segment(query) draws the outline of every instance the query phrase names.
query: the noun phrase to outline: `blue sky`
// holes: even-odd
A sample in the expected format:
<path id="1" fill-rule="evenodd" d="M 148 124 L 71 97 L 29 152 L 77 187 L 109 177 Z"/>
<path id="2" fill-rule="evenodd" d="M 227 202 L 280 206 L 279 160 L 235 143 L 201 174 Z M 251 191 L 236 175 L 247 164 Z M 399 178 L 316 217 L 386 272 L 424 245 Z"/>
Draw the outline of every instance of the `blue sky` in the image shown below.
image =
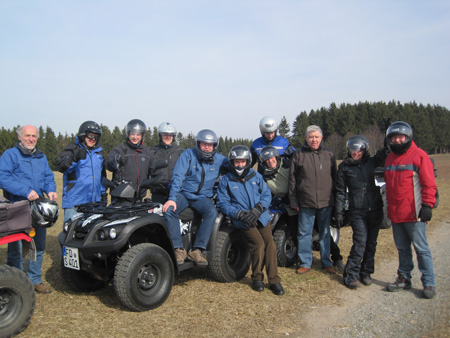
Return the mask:
<path id="1" fill-rule="evenodd" d="M 450 1 L 417 1 L 413 0 L 383 1 L 281 1 L 180 1 L 115 1 L 111 0 L 45 1 L 1 0 L 0 5 L 0 101 L 1 127 L 12 128 L 19 124 L 49 125 L 55 132 L 75 133 L 84 120 L 94 120 L 111 128 L 117 125 L 122 128 L 131 119 L 140 117 L 150 128 L 170 120 L 183 135 L 208 128 L 220 135 L 236 138 L 259 138 L 258 121 L 267 114 L 279 120 L 284 115 L 291 124 L 300 112 L 327 107 L 332 103 L 356 103 L 360 101 L 391 101 L 427 103 L 450 107 Z"/>

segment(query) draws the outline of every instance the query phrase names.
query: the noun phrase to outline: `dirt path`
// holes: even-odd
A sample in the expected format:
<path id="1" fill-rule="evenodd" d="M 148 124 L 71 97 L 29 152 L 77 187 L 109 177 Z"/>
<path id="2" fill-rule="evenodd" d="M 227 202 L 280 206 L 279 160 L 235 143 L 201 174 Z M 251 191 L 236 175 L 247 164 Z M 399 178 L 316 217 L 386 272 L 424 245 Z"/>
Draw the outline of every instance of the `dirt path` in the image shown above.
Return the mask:
<path id="1" fill-rule="evenodd" d="M 432 300 L 422 299 L 422 286 L 416 259 L 412 282 L 413 286 L 412 290 L 395 293 L 386 292 L 385 285 L 395 279 L 398 263 L 396 259 L 385 262 L 378 268 L 373 276 L 374 283 L 368 287 L 362 286 L 357 290 L 345 289 L 339 296 L 343 301 L 343 305 L 317 309 L 309 313 L 306 318 L 307 325 L 304 330 L 289 336 L 300 337 L 385 337 L 389 336 L 398 337 L 450 337 L 450 266 L 448 257 L 450 250 L 450 222 L 445 222 L 434 228 L 432 233 L 427 235 L 433 256 L 434 270 L 436 276 L 437 296 Z"/>

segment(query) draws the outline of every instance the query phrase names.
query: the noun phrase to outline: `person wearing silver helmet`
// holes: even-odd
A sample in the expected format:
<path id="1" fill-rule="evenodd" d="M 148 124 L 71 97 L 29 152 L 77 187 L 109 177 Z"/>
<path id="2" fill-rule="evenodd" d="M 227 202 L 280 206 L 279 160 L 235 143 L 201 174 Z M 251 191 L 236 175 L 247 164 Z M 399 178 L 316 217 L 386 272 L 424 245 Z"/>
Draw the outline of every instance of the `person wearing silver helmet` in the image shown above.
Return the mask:
<path id="1" fill-rule="evenodd" d="M 51 201 L 56 201 L 58 197 L 54 175 L 48 164 L 47 158 L 43 152 L 36 147 L 38 136 L 38 131 L 36 127 L 29 125 L 17 128 L 18 143 L 16 147 L 6 150 L 0 158 L 0 187 L 3 191 L 6 198 L 13 202 L 24 200 L 36 201 L 46 193 Z M 46 294 L 51 293 L 51 289 L 42 282 L 42 265 L 46 242 L 46 227 L 36 227 L 35 232 L 34 241 L 36 248 L 36 261 L 27 261 L 27 274 L 34 286 L 36 292 Z M 22 246 L 20 241 L 8 244 L 8 249 L 7 264 L 22 270 L 23 266 L 22 250 Z"/>
<path id="2" fill-rule="evenodd" d="M 64 222 L 76 214 L 75 205 L 91 202 L 97 202 L 106 197 L 106 190 L 103 184 L 103 178 L 106 177 L 106 170 L 104 164 L 103 148 L 98 144 L 102 134 L 101 126 L 93 121 L 85 121 L 80 126 L 74 143 L 70 144 L 63 149 L 56 159 L 56 169 L 63 174 L 63 190 L 62 207 L 64 210 Z"/>
<path id="3" fill-rule="evenodd" d="M 384 216 L 383 209 L 383 203 L 379 188 L 375 183 L 374 171 L 378 167 L 384 167 L 384 163 L 388 153 L 387 147 L 378 151 L 372 158 L 369 154 L 369 141 L 364 135 L 354 135 L 346 143 L 347 157 L 339 164 L 336 182 L 336 191 L 335 214 L 336 224 L 339 228 L 344 223 L 344 205 L 347 195 L 349 204 L 349 218 L 353 233 L 353 244 L 345 266 L 343 275 L 344 285 L 351 289 L 357 289 L 361 283 L 367 286 L 372 284 L 371 276 L 375 270 L 375 256 L 378 233 Z"/>
<path id="4" fill-rule="evenodd" d="M 168 163 L 167 167 L 156 169 L 151 169 L 150 177 L 162 177 L 161 183 L 163 187 L 152 190 L 152 201 L 164 204 L 167 200 L 169 196 L 169 184 L 172 178 L 173 170 L 177 161 L 183 150 L 176 142 L 177 131 L 174 125 L 169 122 L 163 122 L 158 126 L 157 131 L 159 140 L 159 144 L 150 148 L 150 154 L 154 160 L 161 159 L 166 159 Z"/>
<path id="5" fill-rule="evenodd" d="M 151 166 L 152 155 L 149 148 L 143 144 L 145 133 L 147 128 L 144 122 L 138 119 L 132 119 L 127 124 L 125 129 L 126 135 L 126 141 L 112 149 L 109 153 L 106 159 L 106 169 L 113 173 L 113 183 L 117 185 L 123 182 L 129 183 L 136 190 L 137 190 L 141 182 L 148 178 Z M 146 190 L 144 190 L 139 197 L 142 198 L 146 195 Z"/>
<path id="6" fill-rule="evenodd" d="M 266 146 L 271 146 L 275 147 L 278 151 L 280 156 L 285 157 L 291 157 L 295 150 L 295 149 L 286 138 L 279 135 L 277 135 L 278 128 L 278 124 L 274 118 L 269 116 L 266 116 L 260 120 L 259 126 L 261 137 L 255 139 L 251 146 L 252 160 L 252 166 L 258 162 L 258 172 L 262 175 L 264 170 L 261 163 L 259 161 L 259 155 L 262 149 Z"/>
<path id="7" fill-rule="evenodd" d="M 208 129 L 203 129 L 196 134 L 195 141 L 195 146 L 186 150 L 181 154 L 174 167 L 168 201 L 163 206 L 164 217 L 166 221 L 175 251 L 176 259 L 178 264 L 183 264 L 186 258 L 193 261 L 199 265 L 208 265 L 205 253 L 211 234 L 214 223 L 217 216 L 217 211 L 212 200 L 214 184 L 219 176 L 221 168 L 228 163 L 227 158 L 217 152 L 219 140 L 215 132 Z M 183 245 L 180 230 L 178 214 L 189 206 L 203 217 L 194 242 L 192 250 L 187 253 Z"/>
<path id="8" fill-rule="evenodd" d="M 264 286 L 262 269 L 265 265 L 270 288 L 275 295 L 285 295 L 277 269 L 277 255 L 276 246 L 272 236 L 271 219 L 268 209 L 272 198 L 271 193 L 262 176 L 251 168 L 252 158 L 250 151 L 246 146 L 239 145 L 231 148 L 228 158 L 231 170 L 220 180 L 217 193 L 218 197 L 218 208 L 231 218 L 233 226 L 239 229 L 248 243 L 250 251 L 252 272 L 251 278 L 253 290 L 260 292 L 264 291 Z"/>
<path id="9" fill-rule="evenodd" d="M 418 147 L 413 140 L 413 130 L 407 122 L 398 121 L 391 124 L 387 130 L 386 135 L 391 151 L 386 160 L 384 174 L 386 185 L 386 194 L 388 209 L 388 216 L 392 223 L 393 236 L 398 252 L 399 262 L 397 279 L 387 286 L 388 291 L 393 292 L 411 288 L 411 273 L 414 267 L 411 247 L 411 243 L 416 251 L 419 270 L 422 274 L 421 280 L 423 287 L 423 297 L 429 299 L 436 297 L 435 279 L 432 256 L 426 237 L 427 223 L 432 219 L 432 208 L 436 202 L 436 185 L 433 164 L 426 152 Z"/>

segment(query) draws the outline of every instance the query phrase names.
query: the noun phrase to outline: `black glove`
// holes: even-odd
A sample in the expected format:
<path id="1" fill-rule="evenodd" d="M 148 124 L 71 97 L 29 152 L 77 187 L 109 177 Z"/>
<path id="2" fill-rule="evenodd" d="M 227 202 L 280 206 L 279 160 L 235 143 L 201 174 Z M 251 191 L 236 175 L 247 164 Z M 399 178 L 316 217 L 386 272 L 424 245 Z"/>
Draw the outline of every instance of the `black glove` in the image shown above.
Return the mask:
<path id="1" fill-rule="evenodd" d="M 83 147 L 76 147 L 74 150 L 73 160 L 74 162 L 78 162 L 78 161 L 86 159 L 86 154 L 87 156 L 86 149 Z"/>
<path id="2" fill-rule="evenodd" d="M 239 220 L 243 221 L 242 220 L 244 219 L 245 213 L 243 210 L 239 210 L 236 215 L 236 219 Z"/>
<path id="3" fill-rule="evenodd" d="M 420 221 L 425 222 L 427 222 L 431 220 L 432 216 L 432 209 L 429 205 L 423 204 L 422 203 L 422 207 L 419 213 L 419 217 Z"/>
<path id="4" fill-rule="evenodd" d="M 119 170 L 120 167 L 127 163 L 128 157 L 119 154 L 115 156 L 115 164 L 116 170 Z"/>
<path id="5" fill-rule="evenodd" d="M 245 213 L 243 221 L 248 225 L 251 226 L 257 226 L 258 219 L 259 219 L 264 210 L 263 205 L 262 207 L 261 203 L 258 203 L 255 207 Z"/>
<path id="6" fill-rule="evenodd" d="M 335 222 L 334 227 L 338 229 L 340 229 L 342 226 L 344 222 L 344 215 L 340 213 L 337 213 L 335 216 Z"/>

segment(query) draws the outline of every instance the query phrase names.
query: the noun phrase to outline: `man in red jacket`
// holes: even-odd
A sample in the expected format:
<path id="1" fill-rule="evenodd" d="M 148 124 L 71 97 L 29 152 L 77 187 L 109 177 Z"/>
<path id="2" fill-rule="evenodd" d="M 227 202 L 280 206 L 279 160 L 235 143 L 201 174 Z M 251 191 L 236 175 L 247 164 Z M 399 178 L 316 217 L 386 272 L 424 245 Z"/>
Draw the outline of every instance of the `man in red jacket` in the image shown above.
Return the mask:
<path id="1" fill-rule="evenodd" d="M 411 243 L 413 244 L 417 257 L 419 270 L 423 273 L 421 279 L 423 286 L 423 297 L 430 299 L 436 296 L 435 283 L 435 278 L 431 253 L 427 242 L 426 231 L 427 222 L 432 219 L 432 208 L 435 204 L 436 186 L 433 165 L 428 155 L 413 142 L 413 133 L 410 125 L 401 121 L 393 123 L 388 129 L 386 135 L 391 151 L 386 160 L 385 165 L 386 192 L 388 208 L 388 216 L 392 222 L 393 235 L 399 256 L 398 277 L 394 283 L 388 284 L 387 289 L 392 292 L 399 291 L 405 289 L 411 289 L 411 272 L 414 266 L 412 256 Z"/>

